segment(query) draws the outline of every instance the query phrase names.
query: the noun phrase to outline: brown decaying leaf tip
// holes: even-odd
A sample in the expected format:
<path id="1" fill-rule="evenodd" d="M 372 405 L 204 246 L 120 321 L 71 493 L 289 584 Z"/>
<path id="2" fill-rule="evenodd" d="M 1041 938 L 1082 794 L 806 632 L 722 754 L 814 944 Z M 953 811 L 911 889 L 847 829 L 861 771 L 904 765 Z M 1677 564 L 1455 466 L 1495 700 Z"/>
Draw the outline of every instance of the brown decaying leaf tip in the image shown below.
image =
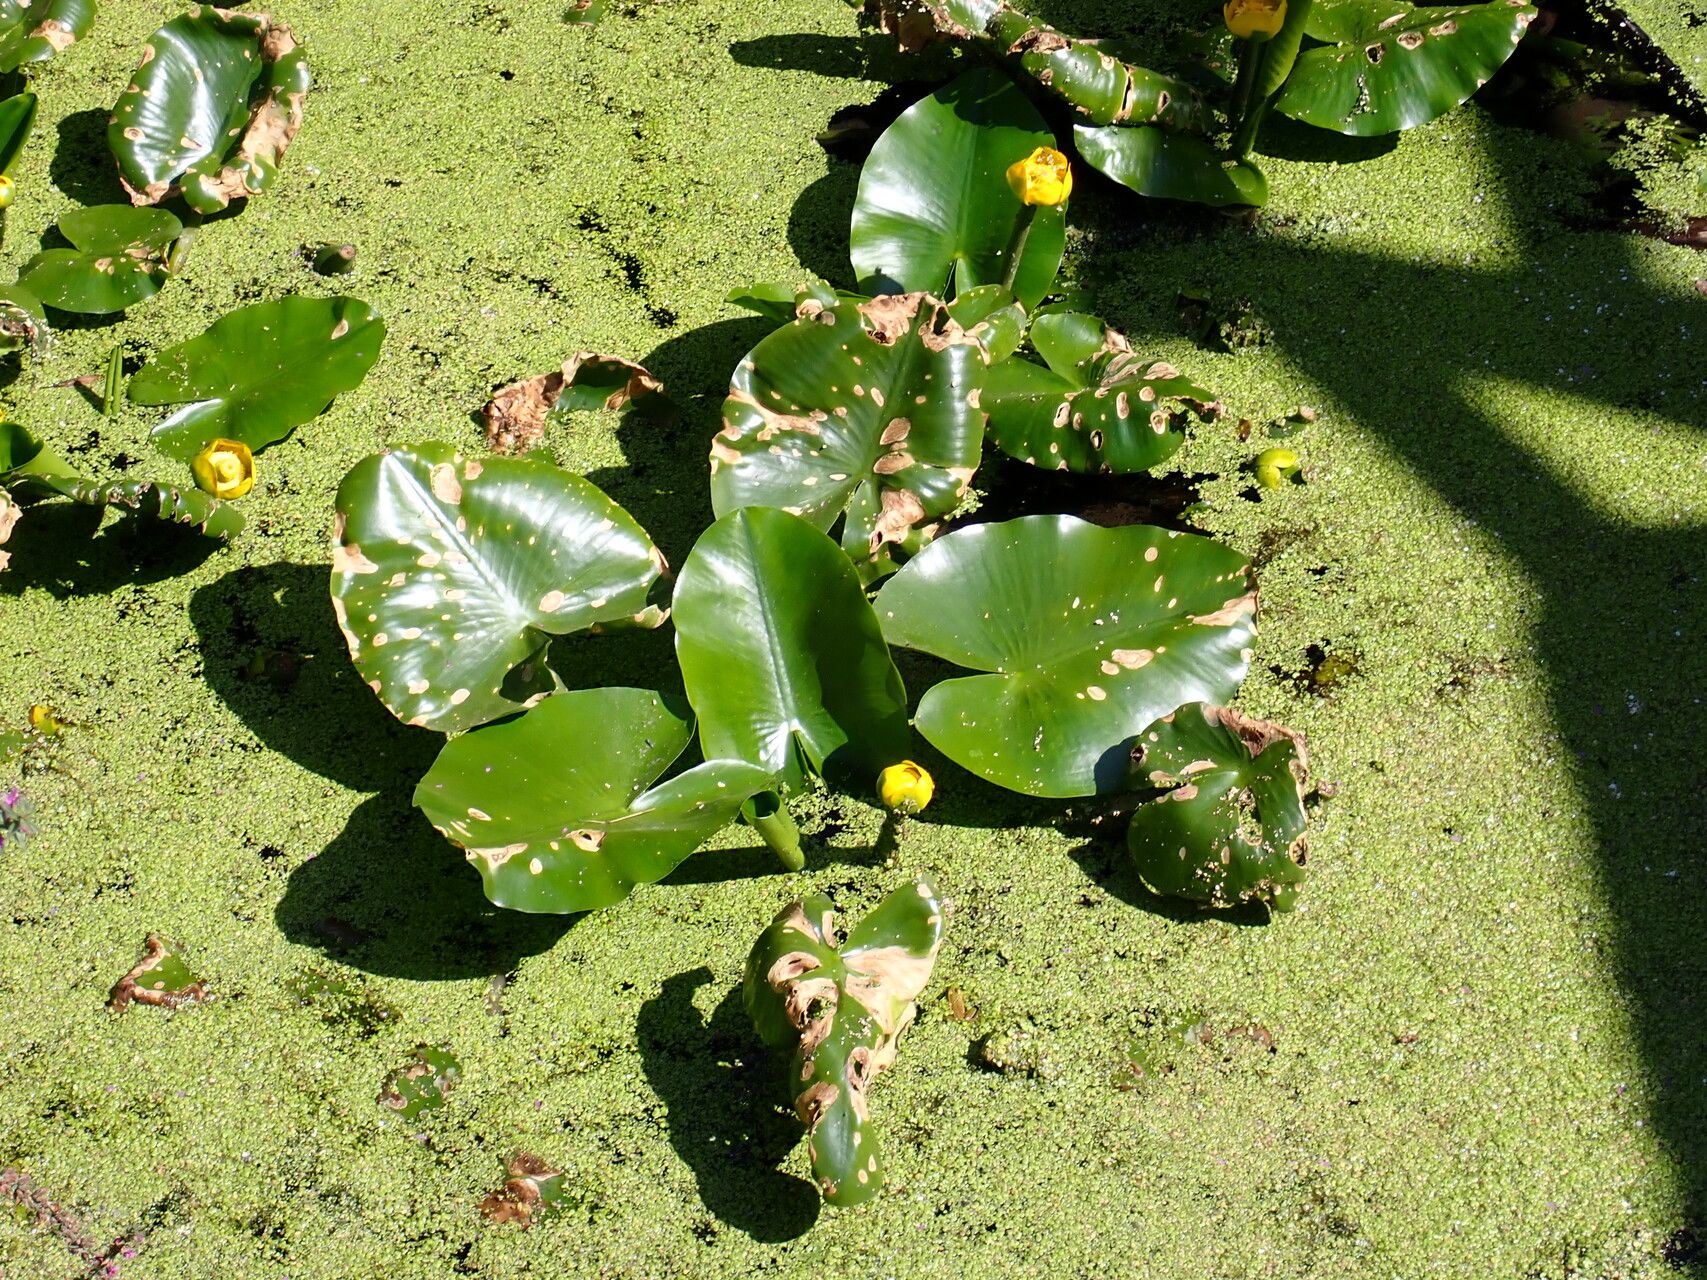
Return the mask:
<path id="1" fill-rule="evenodd" d="M 107 1007 L 116 1013 L 122 1012 L 133 1002 L 171 1009 L 184 1004 L 204 1001 L 208 996 L 206 980 L 197 980 L 177 992 L 164 990 L 162 984 L 150 985 L 144 980 L 173 952 L 168 943 L 159 935 L 149 934 L 146 940 L 144 957 L 111 990 Z"/>
<path id="2" fill-rule="evenodd" d="M 525 1228 L 531 1226 L 542 1199 L 539 1187 L 542 1182 L 560 1173 L 538 1157 L 528 1152 L 518 1152 L 506 1162 L 506 1180 L 499 1190 L 488 1195 L 480 1202 L 479 1209 L 483 1217 L 495 1224 L 515 1223 Z"/>
<path id="3" fill-rule="evenodd" d="M 583 350 L 572 355 L 558 371 L 517 381 L 498 390 L 483 410 L 488 446 L 495 452 L 514 456 L 525 454 L 542 443 L 546 419 L 567 388 L 574 385 L 582 366 L 589 363 L 616 365 L 628 371 L 628 380 L 607 397 L 604 407 L 614 412 L 641 398 L 664 395 L 664 385 L 642 366 L 624 358 Z"/>

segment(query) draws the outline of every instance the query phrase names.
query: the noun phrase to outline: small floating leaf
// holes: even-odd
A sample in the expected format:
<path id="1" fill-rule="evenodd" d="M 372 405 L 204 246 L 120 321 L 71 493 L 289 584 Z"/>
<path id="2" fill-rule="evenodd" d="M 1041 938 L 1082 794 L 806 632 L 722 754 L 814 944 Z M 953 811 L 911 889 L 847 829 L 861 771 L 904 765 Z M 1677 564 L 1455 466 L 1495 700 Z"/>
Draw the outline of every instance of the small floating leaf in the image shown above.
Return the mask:
<path id="1" fill-rule="evenodd" d="M 550 1166 L 538 1156 L 525 1152 L 518 1152 L 505 1161 L 505 1180 L 501 1188 L 485 1197 L 479 1207 L 482 1216 L 494 1224 L 515 1224 L 526 1228 L 565 1209 L 578 1206 L 581 1202 L 568 1188 L 566 1175 Z"/>
<path id="2" fill-rule="evenodd" d="M 1244 556 L 1207 538 L 1138 525 L 1104 529 L 1069 516 L 1041 515 L 959 529 L 926 548 L 885 585 L 874 605 L 889 642 L 929 653 L 981 674 L 946 680 L 926 692 L 919 705 L 914 724 L 943 754 L 979 776 L 1025 795 L 1083 797 L 1123 786 L 1135 730 L 1187 701 L 1230 698 L 1248 669 L 1257 600 Z"/>
<path id="3" fill-rule="evenodd" d="M 205 1001 L 208 997 L 207 984 L 191 971 L 178 948 L 157 934 L 148 934 L 143 957 L 111 990 L 107 1006 L 114 1012 L 122 1012 L 133 1002 L 164 1008 L 176 1008 L 184 1004 Z"/>
<path id="4" fill-rule="evenodd" d="M 389 1073 L 382 1085 L 378 1100 L 383 1105 L 399 1113 L 404 1120 L 413 1121 L 423 1113 L 443 1108 L 447 1096 L 460 1081 L 461 1065 L 447 1045 L 431 1046 L 423 1043 L 416 1046 L 413 1060 Z"/>
<path id="5" fill-rule="evenodd" d="M 430 443 L 371 456 L 351 470 L 337 492 L 332 574 L 333 605 L 357 669 L 393 714 L 408 722 L 451 734 L 522 709 L 554 687 L 540 659 L 550 638 L 625 618 L 656 624 L 661 618 L 646 614 L 648 590 L 664 569 L 663 558 L 634 518 L 589 482 L 543 461 L 507 458 L 465 459 L 448 445 Z"/>
<path id="6" fill-rule="evenodd" d="M 44 303 L 65 311 L 86 314 L 109 314 L 123 310 L 156 294 L 170 276 L 167 262 L 171 245 L 185 232 L 178 218 L 163 210 L 114 205 L 72 210 L 59 219 L 59 231 L 75 248 L 46 250 L 33 256 L 20 275 L 20 283 Z"/>
<path id="7" fill-rule="evenodd" d="M 167 455 L 187 462 L 215 438 L 237 440 L 256 452 L 287 437 L 293 429 L 324 413 L 336 396 L 359 386 L 377 358 L 385 335 L 385 323 L 370 305 L 351 297 L 320 298 L 292 296 L 241 308 L 218 319 L 201 335 L 157 354 L 129 382 L 128 399 L 140 405 L 186 405 L 152 430 L 152 439 Z"/>
<path id="8" fill-rule="evenodd" d="M 549 419 L 577 410 L 620 410 L 627 407 L 648 418 L 666 419 L 674 415 L 674 407 L 665 394 L 663 384 L 639 364 L 616 356 L 581 350 L 570 357 L 560 370 L 515 382 L 497 391 L 483 411 L 488 445 L 499 454 L 524 455 L 540 445 Z"/>
<path id="9" fill-rule="evenodd" d="M 1133 813 L 1127 841 L 1145 884 L 1155 892 L 1222 907 L 1257 899 L 1282 910 L 1290 908 L 1303 879 L 1307 836 L 1303 799 L 1308 755 L 1302 735 L 1276 723 L 1254 720 L 1223 707 L 1194 702 L 1158 719 L 1141 733 L 1133 750 L 1134 772 L 1142 784 L 1170 789 Z"/>
<path id="10" fill-rule="evenodd" d="M 770 1049 L 791 1054 L 788 1078 L 796 1092 L 794 1106 L 807 1131 L 813 1175 L 828 1203 L 844 1207 L 864 1203 L 877 1193 L 883 1181 L 877 1134 L 869 1119 L 867 1093 L 874 1078 L 894 1060 L 897 1039 L 916 1017 L 916 1001 L 929 980 L 945 927 L 943 903 L 929 878 L 895 889 L 839 942 L 831 902 L 816 894 L 785 907 L 755 943 L 744 969 L 743 1002 L 761 1038 Z"/>
<path id="11" fill-rule="evenodd" d="M 715 758 L 656 786 L 652 785 L 692 741 L 692 723 L 673 713 L 658 694 L 642 689 L 602 688 L 557 693 L 519 717 L 450 739 L 415 791 L 414 801 L 445 836 L 464 850 L 483 878 L 488 898 L 502 907 L 531 912 L 567 913 L 602 908 L 624 899 L 636 885 L 660 881 L 716 831 L 735 819 L 747 798 L 773 785 L 771 773 L 753 764 Z"/>

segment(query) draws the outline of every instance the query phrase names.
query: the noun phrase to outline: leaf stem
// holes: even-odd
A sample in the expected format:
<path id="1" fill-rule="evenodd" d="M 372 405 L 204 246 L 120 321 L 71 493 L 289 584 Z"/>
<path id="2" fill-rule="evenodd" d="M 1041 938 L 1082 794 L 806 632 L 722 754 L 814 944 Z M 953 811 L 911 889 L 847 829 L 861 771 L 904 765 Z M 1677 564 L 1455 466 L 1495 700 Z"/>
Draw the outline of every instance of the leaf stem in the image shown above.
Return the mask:
<path id="1" fill-rule="evenodd" d="M 1236 159 L 1244 160 L 1253 148 L 1257 132 L 1267 105 L 1266 101 L 1256 101 L 1256 88 L 1269 41 L 1241 41 L 1240 59 L 1234 90 L 1234 112 L 1235 126 L 1232 153 Z"/>
<path id="2" fill-rule="evenodd" d="M 742 816 L 780 860 L 787 870 L 796 871 L 803 869 L 805 862 L 798 828 L 779 793 L 767 791 L 754 796 L 742 807 Z"/>
<path id="3" fill-rule="evenodd" d="M 103 390 L 102 407 L 103 417 L 109 420 L 116 418 L 123 375 L 123 344 L 115 344 L 109 356 Z"/>
<path id="4" fill-rule="evenodd" d="M 1023 254 L 1037 213 L 1037 205 L 1022 204 L 1020 216 L 1006 251 L 1007 258 L 1001 286 L 1010 296 L 1013 292 Z"/>

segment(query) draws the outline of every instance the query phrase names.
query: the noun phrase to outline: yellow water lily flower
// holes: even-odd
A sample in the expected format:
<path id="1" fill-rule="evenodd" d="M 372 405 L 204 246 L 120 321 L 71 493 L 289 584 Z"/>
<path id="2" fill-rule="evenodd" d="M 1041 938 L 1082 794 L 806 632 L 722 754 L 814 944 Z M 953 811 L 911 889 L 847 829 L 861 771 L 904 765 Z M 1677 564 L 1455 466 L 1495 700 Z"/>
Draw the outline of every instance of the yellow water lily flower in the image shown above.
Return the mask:
<path id="1" fill-rule="evenodd" d="M 878 796 L 885 807 L 899 814 L 916 814 L 929 804 L 934 794 L 934 782 L 927 771 L 910 760 L 883 769 L 878 782 Z"/>
<path id="2" fill-rule="evenodd" d="M 1224 9 L 1224 19 L 1228 28 L 1236 38 L 1249 40 L 1266 40 L 1278 34 L 1286 18 L 1288 0 L 1227 0 Z"/>
<path id="3" fill-rule="evenodd" d="M 1017 198 L 1026 205 L 1053 207 L 1066 202 L 1072 188 L 1072 172 L 1067 158 L 1061 151 L 1041 146 L 1006 170 L 1007 181 Z"/>
<path id="4" fill-rule="evenodd" d="M 194 459 L 191 465 L 198 489 L 222 500 L 240 498 L 250 492 L 254 485 L 255 467 L 251 450 L 242 442 L 221 438 L 211 442 Z"/>
<path id="5" fill-rule="evenodd" d="M 15 192 L 15 184 L 12 178 L 0 173 L 0 209 L 5 209 L 13 203 Z"/>

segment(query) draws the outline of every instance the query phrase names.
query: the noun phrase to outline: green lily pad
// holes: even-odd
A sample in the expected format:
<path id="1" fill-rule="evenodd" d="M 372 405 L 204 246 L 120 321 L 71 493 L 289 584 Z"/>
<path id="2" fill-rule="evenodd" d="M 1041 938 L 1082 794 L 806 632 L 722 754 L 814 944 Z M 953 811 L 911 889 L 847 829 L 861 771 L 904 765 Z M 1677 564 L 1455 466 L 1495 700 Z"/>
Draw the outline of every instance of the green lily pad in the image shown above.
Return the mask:
<path id="1" fill-rule="evenodd" d="M 910 108 L 878 139 L 862 169 L 852 221 L 851 256 L 861 289 L 870 294 L 926 292 L 946 297 L 978 286 L 1003 282 L 1013 235 L 1025 209 L 1007 184 L 1006 169 L 1041 147 L 1053 147 L 1054 139 L 1041 115 L 1017 87 L 997 71 L 982 69 L 967 73 Z M 1029 308 L 1035 306 L 1055 282 L 1065 243 L 1065 219 L 1062 207 L 1039 207 L 1024 245 L 1012 292 Z"/>
<path id="2" fill-rule="evenodd" d="M 288 28 L 263 14 L 247 14 L 200 4 L 157 30 L 145 45 L 142 61 L 112 112 L 107 136 L 124 185 L 135 204 L 156 204 L 178 193 L 199 213 L 211 213 L 264 190 L 274 180 L 280 160 L 299 129 L 310 79 L 307 63 Z"/>
<path id="3" fill-rule="evenodd" d="M 1030 340 L 1048 367 L 1021 360 L 1007 360 L 990 368 L 980 402 L 990 415 L 989 438 L 1007 453 L 1036 466 L 1080 472 L 1133 472 L 1151 470 L 1171 457 L 1183 443 L 1189 413 L 1208 415 L 1214 411 L 1214 396 L 1167 362 L 1136 356 L 1123 336 L 1093 317 L 1073 312 L 1050 312 L 1033 321 Z"/>
<path id="4" fill-rule="evenodd" d="M 97 0 L 46 0 L 45 4 L 22 0 L 0 0 L 0 73 L 10 73 L 25 65 L 48 60 L 88 33 L 96 16 Z"/>
<path id="5" fill-rule="evenodd" d="M 1304 32 L 1324 44 L 1301 52 L 1274 106 L 1279 112 L 1310 124 L 1349 135 L 1372 136 L 1411 128 L 1428 122 L 1463 103 L 1506 62 L 1535 16 L 1537 9 L 1518 0 L 1497 0 L 1477 5 L 1414 7 L 1403 0 L 1315 0 Z"/>
<path id="6" fill-rule="evenodd" d="M 451 739 L 418 787 L 413 798 L 436 828 L 465 851 L 481 875 L 489 898 L 498 905 L 521 911 L 563 913 L 599 909 L 624 899 L 636 885 L 660 881 L 716 831 L 735 819 L 747 798 L 772 786 L 772 775 L 753 764 L 713 759 L 656 786 L 652 785 L 689 745 L 694 728 L 649 690 L 600 688 L 558 693 L 519 717 Z"/>
<path id="7" fill-rule="evenodd" d="M 943 937 L 945 912 L 939 895 L 928 877 L 894 890 L 839 942 L 831 902 L 816 894 L 785 907 L 754 944 L 745 967 L 742 1000 L 761 1038 L 770 1049 L 790 1054 L 789 1075 L 797 1113 L 806 1127 L 814 1178 L 828 1203 L 848 1207 L 869 1201 L 883 1185 L 878 1137 L 868 1115 L 867 1093 L 874 1078 L 894 1060 L 897 1039 L 915 1018 L 917 999 L 928 982 Z"/>
<path id="8" fill-rule="evenodd" d="M 1215 207 L 1265 205 L 1268 193 L 1266 178 L 1251 161 L 1236 161 L 1196 135 L 1173 133 L 1155 126 L 1094 128 L 1076 125 L 1074 132 L 1077 149 L 1084 161 L 1114 181 L 1148 197 L 1179 200 Z"/>
<path id="9" fill-rule="evenodd" d="M 632 517 L 591 483 L 543 461 L 509 458 L 465 459 L 449 445 L 430 443 L 367 457 L 347 474 L 337 494 L 332 574 L 333 605 L 358 671 L 398 719 L 451 734 L 530 706 L 554 687 L 541 659 L 549 639 L 620 619 L 645 619 L 648 590 L 665 568 L 662 556 Z"/>
<path id="10" fill-rule="evenodd" d="M 366 303 L 350 297 L 320 298 L 294 296 L 248 306 L 223 316 L 198 337 L 159 353 L 130 380 L 128 395 L 133 404 L 186 406 L 153 429 L 152 441 L 169 456 L 187 462 L 215 438 L 239 440 L 256 453 L 285 438 L 298 426 L 322 414 L 337 395 L 358 387 L 378 356 L 385 333 L 384 320 Z"/>
<path id="11" fill-rule="evenodd" d="M 1251 719 L 1226 708 L 1192 702 L 1159 719 L 1140 734 L 1133 751 L 1134 773 L 1143 784 L 1170 789 L 1133 813 L 1127 841 L 1144 883 L 1155 892 L 1222 907 L 1257 899 L 1283 910 L 1291 907 L 1303 879 L 1307 837 L 1303 799 L 1308 755 L 1302 736 L 1284 726 Z"/>
<path id="12" fill-rule="evenodd" d="M 424 1113 L 440 1109 L 445 1105 L 447 1096 L 461 1081 L 461 1064 L 447 1045 L 434 1046 L 418 1044 L 411 1061 L 389 1073 L 382 1084 L 378 1100 L 384 1106 L 398 1113 L 403 1120 L 413 1121 Z"/>
<path id="13" fill-rule="evenodd" d="M 157 934 L 148 934 L 143 957 L 110 991 L 108 1009 L 121 1014 L 134 1002 L 171 1010 L 186 1004 L 202 1002 L 208 998 L 207 984 L 193 973 L 179 948 Z"/>
<path id="14" fill-rule="evenodd" d="M 985 416 L 975 403 L 989 357 L 980 342 L 959 327 L 942 303 L 922 293 L 822 305 L 804 301 L 800 318 L 765 338 L 739 365 L 723 410 L 724 428 L 712 441 L 711 486 L 714 511 L 720 515 L 756 505 L 783 508 L 827 532 L 845 512 L 842 545 L 857 562 L 879 564 L 893 543 L 914 550 L 933 534 L 936 523 L 957 508 L 980 458 Z"/>
<path id="15" fill-rule="evenodd" d="M 677 652 L 688 697 L 698 717 L 703 752 L 707 759 L 743 760 L 759 766 L 789 788 L 800 788 L 808 774 L 846 767 L 868 778 L 906 755 L 909 742 L 904 688 L 853 566 L 831 541 L 803 520 L 775 508 L 748 507 L 723 516 L 700 539 L 682 567 L 674 595 Z"/>
<path id="16" fill-rule="evenodd" d="M 889 643 L 920 650 L 982 674 L 946 680 L 925 693 L 914 719 L 919 730 L 945 755 L 980 777 L 1021 793 L 1055 797 L 1084 796 L 1117 789 L 1126 781 L 1128 752 L 1138 730 L 1186 701 L 1230 699 L 1249 667 L 1257 597 L 1243 556 L 1209 539 L 1146 526 L 1102 528 L 1072 517 L 1042 515 L 957 529 L 911 560 L 878 594 L 875 609 Z"/>
<path id="17" fill-rule="evenodd" d="M 20 275 L 20 283 L 42 302 L 65 311 L 86 314 L 108 314 L 121 311 L 156 294 L 169 277 L 168 259 L 170 247 L 185 231 L 180 221 L 167 211 L 114 205 L 74 210 L 61 217 L 57 228 L 73 248 L 45 250 L 31 258 Z"/>
<path id="18" fill-rule="evenodd" d="M 0 174 L 9 175 L 32 131 L 37 112 L 37 95 L 25 92 L 0 101 Z M 12 0 L 0 0 L 1 8 Z"/>

